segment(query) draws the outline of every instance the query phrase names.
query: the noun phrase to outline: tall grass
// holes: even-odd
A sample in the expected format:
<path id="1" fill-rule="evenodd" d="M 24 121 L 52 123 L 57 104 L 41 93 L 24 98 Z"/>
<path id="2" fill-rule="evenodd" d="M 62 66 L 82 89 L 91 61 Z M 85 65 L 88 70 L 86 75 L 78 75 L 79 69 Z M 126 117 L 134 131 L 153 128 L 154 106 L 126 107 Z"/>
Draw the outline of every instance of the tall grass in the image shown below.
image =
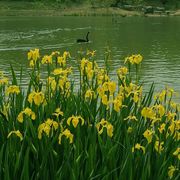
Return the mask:
<path id="1" fill-rule="evenodd" d="M 78 64 L 80 82 L 78 88 L 74 89 L 73 69 L 67 65 L 68 61 L 71 57 L 69 52 L 60 53 L 56 51 L 51 53 L 50 55 L 40 56 L 39 50 L 35 49 L 28 52 L 29 63 L 32 70 L 29 76 L 29 83 L 26 91 L 21 87 L 12 66 L 12 79 L 10 80 L 1 73 L 0 76 L 0 179 L 79 179 L 133 179 L 131 180 L 140 179 L 156 179 L 160 180 L 169 179 L 179 179 L 179 169 L 180 152 L 179 143 L 180 135 L 179 131 L 180 127 L 179 113 L 180 109 L 180 105 L 174 102 L 172 98 L 175 93 L 173 89 L 167 88 L 163 90 L 154 96 L 154 86 L 153 83 L 148 93 L 143 93 L 143 88 L 139 81 L 139 77 L 140 65 L 143 59 L 141 55 L 133 55 L 126 58 L 125 63 L 126 67 L 119 67 L 117 70 L 117 81 L 112 81 L 109 74 L 108 61 L 109 54 L 107 52 L 104 67 L 99 67 L 95 60 L 95 51 L 89 51 L 77 60 Z M 47 74 L 46 81 L 41 80 L 42 68 L 47 70 Z M 135 77 L 131 74 L 133 68 L 136 73 Z"/>

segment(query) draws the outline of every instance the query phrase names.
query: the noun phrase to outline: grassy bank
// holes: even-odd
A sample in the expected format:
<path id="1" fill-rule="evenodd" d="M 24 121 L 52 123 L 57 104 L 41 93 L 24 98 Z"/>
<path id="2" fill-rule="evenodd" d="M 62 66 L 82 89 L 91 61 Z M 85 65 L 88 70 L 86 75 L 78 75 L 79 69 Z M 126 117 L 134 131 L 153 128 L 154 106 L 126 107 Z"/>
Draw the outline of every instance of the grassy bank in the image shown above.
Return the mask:
<path id="1" fill-rule="evenodd" d="M 90 4 L 82 4 L 80 5 L 74 4 L 70 6 L 64 5 L 66 4 L 61 5 L 57 3 L 51 3 L 33 2 L 8 2 L 0 1 L 0 15 L 3 16 L 68 16 L 72 15 L 77 16 L 104 15 L 111 15 L 113 14 L 125 16 L 134 15 L 140 15 L 140 13 L 132 11 L 132 12 L 124 10 L 117 8 L 101 8 L 103 7 L 96 8 L 92 8 Z"/>
<path id="2" fill-rule="evenodd" d="M 85 3 L 80 5 L 74 4 L 69 5 L 56 3 L 33 2 L 26 2 L 18 1 L 12 2 L 4 1 L 0 1 L 0 16 L 96 16 L 103 15 L 101 16 L 110 15 L 118 15 L 123 17 L 128 16 L 144 16 L 143 12 L 137 11 L 130 11 L 118 8 L 112 7 L 104 8 L 106 7 L 97 7 L 91 8 L 93 7 L 89 3 Z M 174 9 L 170 15 L 180 15 L 179 11 Z M 149 16 L 159 16 L 159 14 L 152 14 Z"/>

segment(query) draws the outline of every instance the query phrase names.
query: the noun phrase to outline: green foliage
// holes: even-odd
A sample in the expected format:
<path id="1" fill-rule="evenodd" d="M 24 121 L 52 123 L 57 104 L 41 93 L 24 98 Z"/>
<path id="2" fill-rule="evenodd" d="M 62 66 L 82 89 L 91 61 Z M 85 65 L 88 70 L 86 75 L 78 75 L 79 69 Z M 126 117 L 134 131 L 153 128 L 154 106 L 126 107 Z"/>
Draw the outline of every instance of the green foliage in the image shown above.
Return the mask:
<path id="1" fill-rule="evenodd" d="M 173 89 L 167 88 L 159 93 L 154 98 L 154 83 L 146 94 L 142 92 L 142 86 L 139 80 L 139 70 L 143 59 L 141 55 L 133 55 L 126 58 L 125 63 L 127 67 L 119 67 L 117 73 L 117 79 L 111 79 L 109 66 L 110 54 L 109 48 L 105 53 L 104 67 L 99 67 L 95 60 L 95 51 L 82 52 L 80 57 L 77 61 L 77 68 L 79 71 L 79 83 L 75 86 L 71 70 L 68 66 L 68 62 L 71 58 L 70 54 L 66 51 L 61 54 L 57 51 L 45 56 L 40 56 L 38 48 L 27 53 L 31 69 L 30 77 L 27 89 L 20 86 L 13 67 L 11 67 L 12 79 L 8 84 L 7 78 L 0 72 L 0 179 L 14 179 L 15 176 L 21 179 L 87 179 L 125 179 L 167 179 L 172 178 L 176 180 L 179 179 L 179 153 L 178 149 L 179 141 L 179 131 L 180 105 L 174 102 L 172 98 L 175 93 Z M 152 131 L 151 143 L 147 140 L 151 135 L 144 135 L 147 130 Z M 39 78 L 46 68 L 46 72 L 43 79 Z M 24 73 L 20 73 L 22 77 Z"/>
<path id="2" fill-rule="evenodd" d="M 157 7 L 162 6 L 167 7 L 167 9 L 172 8 L 176 8 L 176 9 L 180 7 L 180 3 L 179 0 L 42 0 L 6 0 L 0 0 L 1 1 L 8 2 L 8 5 L 11 9 L 12 7 L 16 9 L 16 4 L 13 4 L 14 3 L 18 3 L 19 8 L 20 7 L 23 7 L 23 4 L 25 4 L 29 7 L 29 5 L 27 5 L 27 2 L 28 3 L 32 4 L 30 6 L 39 7 L 40 4 L 42 8 L 44 5 L 47 9 L 49 4 L 49 6 L 61 7 L 66 6 L 68 7 L 80 5 L 86 5 L 84 6 L 92 5 L 90 6 L 94 8 L 101 7 L 109 7 L 113 6 L 113 7 L 126 5 L 130 5 L 134 6 L 139 5 L 144 5 Z M 4 6 L 6 7 L 6 3 Z M 12 4 L 10 3 L 13 2 Z"/>

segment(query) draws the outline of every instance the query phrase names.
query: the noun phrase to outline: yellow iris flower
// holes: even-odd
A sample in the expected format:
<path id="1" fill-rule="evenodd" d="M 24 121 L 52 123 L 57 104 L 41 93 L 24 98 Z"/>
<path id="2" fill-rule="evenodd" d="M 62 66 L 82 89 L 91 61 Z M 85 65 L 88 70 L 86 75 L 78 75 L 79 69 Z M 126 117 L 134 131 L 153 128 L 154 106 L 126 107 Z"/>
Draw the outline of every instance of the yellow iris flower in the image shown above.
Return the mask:
<path id="1" fill-rule="evenodd" d="M 169 168 L 168 166 L 169 171 L 168 169 L 168 175 L 170 179 L 172 179 L 174 174 L 174 172 L 178 170 L 179 169 L 174 166 L 172 164 Z"/>
<path id="2" fill-rule="evenodd" d="M 88 100 L 88 99 L 91 100 L 95 97 L 95 92 L 93 90 L 89 89 L 88 89 L 85 94 L 85 99 Z"/>
<path id="3" fill-rule="evenodd" d="M 42 139 L 42 137 L 43 131 L 49 138 L 50 131 L 54 129 L 55 130 L 57 130 L 59 126 L 57 122 L 52 120 L 53 119 L 48 118 L 45 122 L 39 125 L 38 130 L 38 138 L 41 139 Z"/>
<path id="4" fill-rule="evenodd" d="M 160 154 L 161 154 L 161 153 L 164 149 L 163 144 L 165 143 L 163 142 L 160 143 L 160 141 L 158 139 L 155 143 L 154 147 L 156 151 Z"/>
<path id="5" fill-rule="evenodd" d="M 71 134 L 70 130 L 66 129 L 61 133 L 60 134 L 58 140 L 59 138 L 59 144 L 61 144 L 62 138 L 63 136 L 67 137 L 65 138 L 70 140 L 69 141 L 70 144 L 73 143 L 73 137 L 74 137 L 72 133 Z"/>
<path id="6" fill-rule="evenodd" d="M 110 137 L 114 136 L 113 135 L 113 125 L 107 121 L 103 118 L 100 122 L 96 124 L 96 128 L 97 128 L 99 134 L 102 134 L 105 127 L 107 130 L 107 135 Z"/>
<path id="7" fill-rule="evenodd" d="M 74 127 L 75 128 L 76 128 L 80 120 L 81 120 L 81 125 L 84 125 L 84 119 L 80 116 L 75 116 L 73 115 L 67 119 L 67 123 L 70 127 L 70 123 L 72 122 L 72 124 Z"/>
<path id="8" fill-rule="evenodd" d="M 135 149 L 140 150 L 142 150 L 144 155 L 145 153 L 145 147 L 140 145 L 138 142 L 132 149 L 133 154 L 135 150 Z"/>
<path id="9" fill-rule="evenodd" d="M 16 131 L 12 131 L 8 134 L 7 138 L 8 138 L 13 134 L 15 134 L 18 138 L 19 136 L 21 142 L 23 139 L 23 137 L 20 131 L 18 130 Z"/>
<path id="10" fill-rule="evenodd" d="M 89 50 L 88 49 L 86 55 L 91 55 L 89 56 L 94 57 L 96 52 L 96 50 L 91 51 Z"/>
<path id="11" fill-rule="evenodd" d="M 19 94 L 20 93 L 20 89 L 19 86 L 13 85 L 12 85 L 8 87 L 6 91 L 7 95 L 12 94 Z"/>
<path id="12" fill-rule="evenodd" d="M 52 64 L 52 56 L 50 55 L 45 55 L 42 59 L 42 64 Z"/>
<path id="13" fill-rule="evenodd" d="M 144 118 L 155 119 L 156 114 L 155 113 L 151 107 L 144 107 L 141 112 L 141 114 Z"/>
<path id="14" fill-rule="evenodd" d="M 128 69 L 126 67 L 122 67 L 117 70 L 117 74 L 120 79 L 123 79 L 126 75 L 128 73 Z"/>
<path id="15" fill-rule="evenodd" d="M 17 118 L 17 119 L 21 124 L 23 121 L 23 116 L 24 114 L 31 118 L 33 120 L 35 120 L 36 117 L 34 112 L 29 108 L 27 107 L 25 110 L 20 112 Z"/>
<path id="16" fill-rule="evenodd" d="M 115 111 L 118 112 L 119 112 L 122 106 L 123 97 L 121 96 L 116 97 L 113 101 L 113 105 L 115 106 L 113 106 Z"/>
<path id="17" fill-rule="evenodd" d="M 166 124 L 165 123 L 161 124 L 161 125 L 158 129 L 161 134 L 164 132 L 162 131 L 165 131 Z"/>
<path id="18" fill-rule="evenodd" d="M 154 132 L 151 130 L 147 129 L 143 134 L 143 136 L 147 139 L 148 143 L 148 144 L 152 142 L 153 134 Z"/>
<path id="19" fill-rule="evenodd" d="M 0 86 L 5 85 L 7 85 L 9 82 L 8 78 L 7 78 L 4 77 L 0 79 Z"/>
<path id="20" fill-rule="evenodd" d="M 124 63 L 127 63 L 128 62 L 132 64 L 140 64 L 142 62 L 143 58 L 140 54 L 134 54 L 136 55 L 132 55 L 128 57 L 126 57 Z"/>
<path id="21" fill-rule="evenodd" d="M 59 56 L 57 59 L 58 64 L 61 66 L 65 66 L 66 64 L 66 60 L 63 56 Z"/>
<path id="22" fill-rule="evenodd" d="M 179 146 L 176 150 L 176 151 L 173 152 L 173 155 L 176 156 L 177 156 L 177 157 L 180 161 L 180 148 Z"/>
<path id="23" fill-rule="evenodd" d="M 44 102 L 45 98 L 43 92 L 36 92 L 34 91 L 30 93 L 28 97 L 28 102 L 32 104 L 34 101 L 34 104 L 38 106 Z"/>
<path id="24" fill-rule="evenodd" d="M 34 60 L 36 62 L 39 57 L 40 57 L 39 50 L 40 49 L 33 49 L 35 50 L 30 50 L 28 53 L 28 60 Z"/>
<path id="25" fill-rule="evenodd" d="M 57 117 L 61 116 L 59 115 L 63 116 L 65 114 L 59 109 L 61 108 L 58 108 L 54 111 L 56 112 L 52 114 L 55 115 Z"/>

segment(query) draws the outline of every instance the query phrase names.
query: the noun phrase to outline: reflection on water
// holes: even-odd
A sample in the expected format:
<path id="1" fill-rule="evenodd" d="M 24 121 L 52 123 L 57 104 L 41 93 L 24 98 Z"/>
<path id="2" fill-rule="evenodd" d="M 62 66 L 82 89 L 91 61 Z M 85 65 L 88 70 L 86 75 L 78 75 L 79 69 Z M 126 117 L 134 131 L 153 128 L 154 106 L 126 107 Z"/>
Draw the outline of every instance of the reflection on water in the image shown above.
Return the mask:
<path id="1" fill-rule="evenodd" d="M 180 38 L 179 34 L 180 24 L 180 17 L 158 17 L 154 18 L 132 17 L 128 18 L 116 17 L 115 24 L 111 17 L 4 17 L 0 19 L 1 23 L 0 30 L 0 70 L 4 70 L 7 74 L 10 68 L 9 64 L 12 64 L 15 68 L 18 74 L 21 65 L 24 69 L 23 85 L 27 83 L 27 73 L 28 62 L 26 56 L 28 49 L 39 48 L 42 53 L 49 53 L 54 50 L 58 50 L 62 51 L 67 50 L 71 52 L 73 58 L 70 63 L 74 66 L 76 66 L 75 59 L 79 50 L 93 49 L 97 50 L 97 54 L 96 58 L 98 63 L 102 64 L 104 57 L 105 46 L 109 46 L 112 52 L 111 73 L 116 74 L 115 68 L 116 69 L 122 65 L 125 57 L 134 53 L 140 53 L 143 55 L 144 59 L 141 72 L 142 80 L 148 88 L 152 82 L 155 82 L 157 90 L 164 88 L 165 84 L 175 88 L 175 90 L 180 91 Z M 90 31 L 90 43 L 82 44 L 76 44 L 76 38 L 85 38 L 87 31 Z M 75 70 L 75 76 L 77 75 Z"/>

